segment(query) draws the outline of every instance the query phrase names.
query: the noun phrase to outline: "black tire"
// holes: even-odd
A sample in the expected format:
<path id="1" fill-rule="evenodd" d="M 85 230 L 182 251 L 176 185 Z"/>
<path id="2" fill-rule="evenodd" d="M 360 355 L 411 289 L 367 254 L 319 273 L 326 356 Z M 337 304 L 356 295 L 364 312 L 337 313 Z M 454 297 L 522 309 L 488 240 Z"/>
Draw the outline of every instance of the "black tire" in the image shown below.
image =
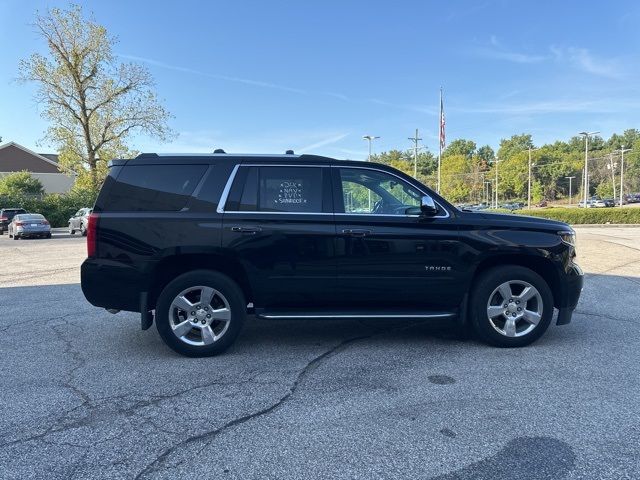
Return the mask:
<path id="1" fill-rule="evenodd" d="M 87 233 L 86 229 L 82 223 L 80 227 L 80 232 L 82 236 L 86 236 L 87 234 Z"/>
<path id="2" fill-rule="evenodd" d="M 69 224 L 69 233 L 70 235 L 74 235 L 75 233 L 75 228 L 74 230 L 71 226 L 71 224 Z"/>
<path id="3" fill-rule="evenodd" d="M 168 284 L 162 291 L 158 299 L 155 314 L 156 327 L 161 337 L 166 344 L 177 353 L 190 357 L 203 357 L 217 355 L 226 350 L 235 340 L 241 331 L 246 315 L 246 302 L 242 291 L 232 279 L 218 272 L 206 270 L 197 270 L 180 275 Z M 205 286 L 212 287 L 226 297 L 231 311 L 231 316 L 227 330 L 223 336 L 210 345 L 204 345 L 196 346 L 185 343 L 174 334 L 170 324 L 169 311 L 174 298 L 184 290 L 196 286 Z"/>
<path id="4" fill-rule="evenodd" d="M 553 295 L 546 281 L 535 272 L 527 268 L 515 265 L 505 265 L 492 268 L 480 274 L 475 282 L 470 300 L 469 311 L 472 326 L 480 339 L 489 344 L 500 347 L 522 347 L 530 344 L 542 336 L 550 325 L 553 315 Z M 525 281 L 537 289 L 542 300 L 541 317 L 537 325 L 530 332 L 518 337 L 509 337 L 499 332 L 492 326 L 487 313 L 488 302 L 495 289 L 502 284 L 511 281 Z"/>
<path id="5" fill-rule="evenodd" d="M 52 234 L 51 233 L 47 233 L 46 236 L 47 240 L 48 239 L 52 238 Z"/>
<path id="6" fill-rule="evenodd" d="M 13 236 L 13 240 L 19 240 L 20 237 L 14 234 Z"/>

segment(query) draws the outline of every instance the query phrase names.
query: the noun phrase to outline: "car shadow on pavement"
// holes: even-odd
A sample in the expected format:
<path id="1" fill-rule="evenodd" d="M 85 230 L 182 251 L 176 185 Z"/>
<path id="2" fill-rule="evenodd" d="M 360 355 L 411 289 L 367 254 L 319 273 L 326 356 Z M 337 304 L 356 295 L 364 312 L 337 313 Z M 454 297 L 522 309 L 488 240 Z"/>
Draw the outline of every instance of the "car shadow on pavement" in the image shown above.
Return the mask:
<path id="1" fill-rule="evenodd" d="M 91 306 L 84 298 L 79 284 L 55 285 L 0 288 L 0 331 L 5 332 L 5 340 L 13 327 L 28 321 L 36 321 L 44 325 L 72 322 L 93 338 L 99 338 L 99 332 L 108 331 L 107 337 L 117 346 L 125 347 L 139 355 L 152 353 L 146 349 L 155 351 L 155 355 L 170 352 L 162 344 L 154 328 L 144 332 L 140 330 L 139 314 L 126 312 L 113 315 L 100 308 Z M 376 343 L 436 340 L 448 343 L 477 342 L 467 329 L 462 329 L 456 320 L 428 320 L 424 321 L 406 320 L 353 319 L 345 320 L 264 320 L 249 316 L 242 333 L 230 351 L 245 351 L 252 348 L 271 349 L 332 343 L 348 340 L 375 339 Z M 640 285 L 640 278 L 592 274 L 587 276 L 584 293 L 573 317 L 582 315 L 602 320 L 634 322 L 640 315 L 640 296 L 627 296 L 623 305 L 615 300 L 624 291 Z M 550 331 L 538 341 L 549 342 L 562 341 L 564 334 L 554 336 L 553 332 L 565 332 L 568 328 L 551 326 Z M 47 304 L 46 312 L 31 306 Z"/>

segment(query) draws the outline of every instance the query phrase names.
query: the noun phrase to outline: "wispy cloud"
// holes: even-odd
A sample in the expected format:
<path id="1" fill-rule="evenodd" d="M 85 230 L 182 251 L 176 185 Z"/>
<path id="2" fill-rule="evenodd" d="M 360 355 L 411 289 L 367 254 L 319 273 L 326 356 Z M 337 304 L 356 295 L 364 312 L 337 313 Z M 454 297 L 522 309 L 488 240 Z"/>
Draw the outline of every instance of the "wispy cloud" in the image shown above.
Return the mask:
<path id="1" fill-rule="evenodd" d="M 118 56 L 125 59 L 136 61 L 163 68 L 170 70 L 198 75 L 216 79 L 260 87 L 274 89 L 301 94 L 307 94 L 308 92 L 304 90 L 296 88 L 278 84 L 251 79 L 236 77 L 213 73 L 206 72 L 196 69 L 174 65 L 153 59 L 125 54 L 119 54 Z"/>
<path id="2" fill-rule="evenodd" d="M 595 55 L 588 49 L 576 47 L 566 47 L 550 46 L 547 53 L 532 53 L 515 51 L 505 48 L 495 35 L 491 35 L 489 45 L 478 47 L 473 51 L 477 55 L 486 58 L 521 64 L 534 64 L 543 62 L 554 61 L 593 75 L 611 78 L 621 78 L 624 74 L 622 62 L 615 58 L 602 58 Z"/>
<path id="3" fill-rule="evenodd" d="M 169 70 L 196 75 L 253 86 L 278 90 L 304 95 L 317 95 L 331 97 L 346 102 L 359 102 L 375 104 L 393 108 L 411 111 L 433 115 L 437 115 L 436 109 L 432 107 L 420 105 L 400 104 L 374 98 L 368 99 L 357 99 L 341 93 L 329 91 L 311 91 L 294 87 L 252 79 L 237 77 L 214 73 L 206 72 L 201 70 L 168 63 L 154 59 L 127 54 L 118 54 L 120 58 L 144 63 Z"/>
<path id="4" fill-rule="evenodd" d="M 622 99 L 605 99 L 593 100 L 565 99 L 563 100 L 549 100 L 502 104 L 483 105 L 475 107 L 452 107 L 451 110 L 461 113 L 474 114 L 495 114 L 518 115 L 545 114 L 578 113 L 612 113 L 628 111 L 629 108 L 640 108 L 640 103 L 634 100 L 626 101 Z"/>
<path id="5" fill-rule="evenodd" d="M 495 35 L 490 36 L 490 45 L 476 48 L 475 53 L 480 56 L 487 58 L 506 61 L 514 63 L 525 64 L 537 63 L 542 62 L 551 58 L 551 56 L 549 55 L 534 54 L 522 52 L 518 52 L 507 49 L 501 44 Z"/>
<path id="6" fill-rule="evenodd" d="M 298 152 L 303 153 L 311 150 L 315 150 L 338 142 L 345 138 L 350 134 L 344 133 L 342 134 L 334 135 L 311 144 L 301 148 L 297 149 Z"/>
<path id="7" fill-rule="evenodd" d="M 624 75 L 624 71 L 620 61 L 614 58 L 605 59 L 596 56 L 587 49 L 574 47 L 562 48 L 551 45 L 550 49 L 556 61 L 563 63 L 567 63 L 585 72 L 595 75 L 610 78 L 620 78 Z"/>

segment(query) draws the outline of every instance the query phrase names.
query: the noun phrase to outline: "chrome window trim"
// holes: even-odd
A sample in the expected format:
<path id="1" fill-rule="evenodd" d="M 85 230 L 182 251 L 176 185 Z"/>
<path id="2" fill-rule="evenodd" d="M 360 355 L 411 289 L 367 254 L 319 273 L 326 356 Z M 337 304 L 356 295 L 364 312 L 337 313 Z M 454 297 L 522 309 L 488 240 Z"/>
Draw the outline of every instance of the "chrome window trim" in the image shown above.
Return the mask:
<path id="1" fill-rule="evenodd" d="M 232 185 L 238 170 L 241 164 L 236 164 L 233 169 L 226 183 L 224 188 L 220 199 L 216 209 L 217 213 L 224 213 L 224 206 L 226 203 Z"/>
<path id="2" fill-rule="evenodd" d="M 431 196 L 428 192 L 426 192 L 421 188 L 407 181 L 401 177 L 393 173 L 373 167 L 344 165 L 346 166 L 335 165 L 331 165 L 332 168 L 353 169 L 359 169 L 372 170 L 377 172 L 389 174 L 410 185 L 423 194 Z M 420 215 L 407 215 L 379 214 L 353 213 L 338 212 L 333 212 L 337 215 L 343 215 L 371 216 L 398 217 L 420 217 Z M 448 210 L 435 199 L 434 202 L 438 205 L 440 209 L 445 212 L 445 215 L 437 215 L 427 218 L 449 218 L 450 214 Z"/>
<path id="3" fill-rule="evenodd" d="M 249 163 L 245 164 L 236 164 L 233 169 L 226 184 L 217 207 L 217 213 L 222 213 L 272 215 L 326 215 L 335 216 L 339 215 L 367 217 L 389 217 L 396 218 L 400 217 L 411 218 L 419 218 L 421 215 L 412 215 L 376 214 L 337 212 L 277 212 L 255 211 L 239 211 L 225 210 L 224 208 L 234 180 L 240 167 L 304 167 L 327 168 L 346 168 L 371 170 L 391 175 L 404 182 L 408 183 L 419 191 L 424 195 L 429 195 L 429 193 L 391 172 L 372 167 L 330 165 L 308 164 L 272 164 Z M 434 202 L 445 212 L 445 215 L 438 215 L 428 218 L 449 218 L 451 213 L 434 198 Z"/>

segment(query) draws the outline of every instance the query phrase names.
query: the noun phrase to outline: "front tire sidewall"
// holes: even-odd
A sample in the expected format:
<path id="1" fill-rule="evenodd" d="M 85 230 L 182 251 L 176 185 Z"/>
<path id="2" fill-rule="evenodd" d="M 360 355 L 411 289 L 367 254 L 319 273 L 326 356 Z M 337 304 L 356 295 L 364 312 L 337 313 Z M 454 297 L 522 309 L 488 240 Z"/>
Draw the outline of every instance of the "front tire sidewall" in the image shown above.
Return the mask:
<path id="1" fill-rule="evenodd" d="M 505 266 L 492 269 L 484 273 L 477 279 L 471 299 L 471 317 L 473 326 L 480 339 L 492 345 L 502 347 L 522 347 L 530 344 L 542 336 L 550 325 L 553 315 L 553 295 L 546 281 L 539 275 L 528 268 L 516 266 Z M 496 331 L 492 326 L 487 315 L 487 303 L 494 289 L 503 282 L 521 280 L 529 283 L 537 289 L 541 296 L 543 304 L 543 310 L 540 322 L 530 333 L 520 337 L 508 337 Z"/>
<path id="2" fill-rule="evenodd" d="M 246 303 L 242 292 L 235 282 L 225 275 L 213 271 L 201 270 L 187 273 L 178 277 L 168 284 L 162 291 L 157 302 L 155 319 L 158 332 L 165 343 L 172 349 L 180 354 L 191 357 L 202 357 L 216 355 L 227 349 L 235 340 L 241 331 L 246 315 Z M 217 290 L 226 297 L 231 309 L 231 318 L 229 326 L 224 336 L 210 345 L 200 346 L 188 345 L 175 336 L 170 325 L 169 310 L 172 302 L 177 295 L 184 290 L 197 285 L 209 286 Z"/>

